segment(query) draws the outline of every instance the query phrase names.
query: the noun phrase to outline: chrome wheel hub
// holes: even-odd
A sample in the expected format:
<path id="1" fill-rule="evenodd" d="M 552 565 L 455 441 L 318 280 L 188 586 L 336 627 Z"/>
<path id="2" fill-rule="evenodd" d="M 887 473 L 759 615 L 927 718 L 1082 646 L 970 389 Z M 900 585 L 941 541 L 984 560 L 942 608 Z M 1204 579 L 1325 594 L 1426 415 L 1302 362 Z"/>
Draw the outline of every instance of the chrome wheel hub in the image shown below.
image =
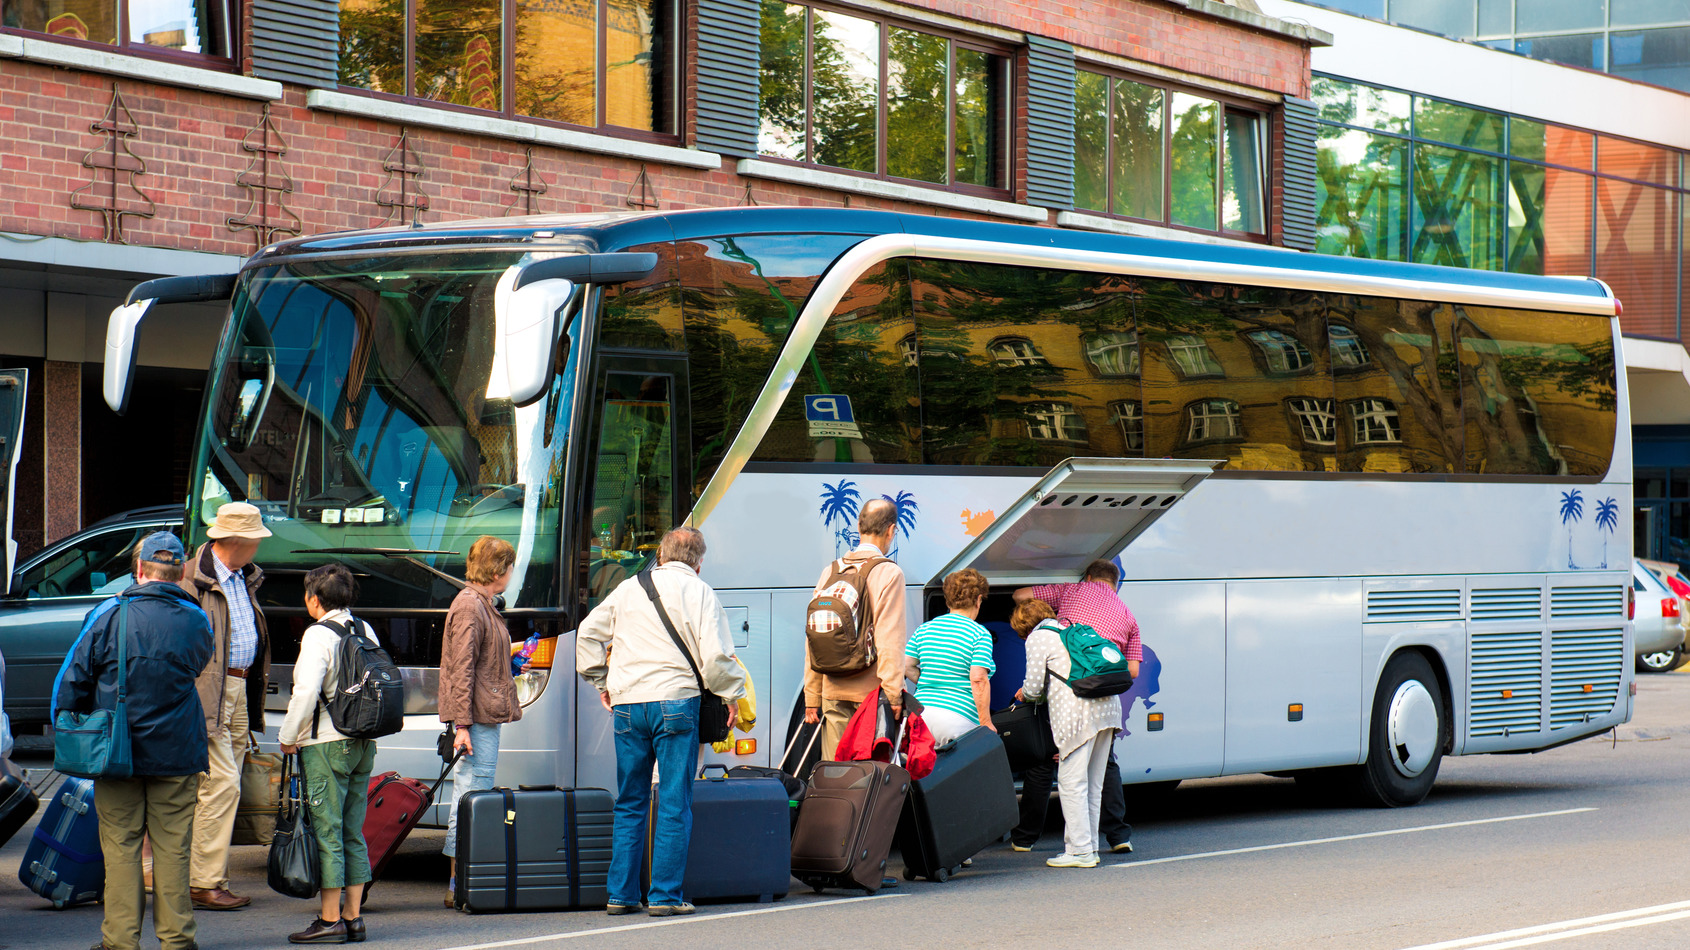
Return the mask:
<path id="1" fill-rule="evenodd" d="M 1440 737 L 1437 704 L 1429 690 L 1418 680 L 1409 680 L 1398 687 L 1391 701 L 1386 725 L 1391 761 L 1399 773 L 1410 778 L 1420 775 L 1435 758 Z"/>

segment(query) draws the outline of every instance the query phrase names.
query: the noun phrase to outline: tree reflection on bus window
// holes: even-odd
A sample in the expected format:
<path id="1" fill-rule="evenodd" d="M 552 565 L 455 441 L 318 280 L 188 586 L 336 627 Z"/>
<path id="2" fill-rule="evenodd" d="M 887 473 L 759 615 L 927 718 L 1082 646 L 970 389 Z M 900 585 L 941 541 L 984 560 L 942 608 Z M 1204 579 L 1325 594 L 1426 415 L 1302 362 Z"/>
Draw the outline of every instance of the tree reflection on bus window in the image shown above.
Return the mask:
<path id="1" fill-rule="evenodd" d="M 1366 353 L 1366 365 L 1345 364 L 1347 370 L 1337 378 L 1338 399 L 1345 408 L 1347 432 L 1338 456 L 1339 470 L 1348 472 L 1447 473 L 1455 471 L 1460 455 L 1460 394 L 1456 379 L 1450 308 L 1435 303 L 1333 294 L 1328 298 L 1332 325 L 1353 331 L 1354 341 L 1339 344 L 1347 359 Z"/>
<path id="2" fill-rule="evenodd" d="M 588 607 L 594 605 L 623 580 L 654 562 L 662 536 L 674 525 L 674 433 L 672 421 L 672 376 L 630 372 L 611 372 L 605 375 L 599 415 L 598 442 L 593 468 L 591 515 L 586 525 L 588 558 Z"/>

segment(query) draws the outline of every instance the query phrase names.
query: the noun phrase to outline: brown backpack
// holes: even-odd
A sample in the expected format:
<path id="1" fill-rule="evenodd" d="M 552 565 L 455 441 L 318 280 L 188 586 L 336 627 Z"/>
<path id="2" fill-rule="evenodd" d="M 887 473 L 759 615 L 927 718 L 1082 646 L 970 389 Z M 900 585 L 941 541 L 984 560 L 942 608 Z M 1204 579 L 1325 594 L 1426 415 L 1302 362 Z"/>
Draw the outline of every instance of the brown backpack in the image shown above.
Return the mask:
<path id="1" fill-rule="evenodd" d="M 807 607 L 805 628 L 812 670 L 823 675 L 852 675 L 875 666 L 877 656 L 872 636 L 873 616 L 866 589 L 868 577 L 875 567 L 891 560 L 882 556 L 859 562 L 835 561 Z"/>

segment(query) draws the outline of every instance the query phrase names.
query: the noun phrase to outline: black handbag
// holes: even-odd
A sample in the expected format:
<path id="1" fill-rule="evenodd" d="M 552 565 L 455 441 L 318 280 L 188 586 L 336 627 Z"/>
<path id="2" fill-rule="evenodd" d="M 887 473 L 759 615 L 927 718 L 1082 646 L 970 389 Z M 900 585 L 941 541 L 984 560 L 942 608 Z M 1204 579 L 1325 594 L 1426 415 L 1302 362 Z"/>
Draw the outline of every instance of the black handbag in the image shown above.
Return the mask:
<path id="1" fill-rule="evenodd" d="M 268 884 L 278 893 L 297 898 L 311 898 L 320 890 L 321 874 L 318 847 L 302 790 L 298 754 L 284 757 L 281 802 L 268 858 Z"/>
<path id="2" fill-rule="evenodd" d="M 685 658 L 696 679 L 700 695 L 699 726 L 699 742 L 704 743 L 713 743 L 727 740 L 731 733 L 727 704 L 723 699 L 707 689 L 698 666 L 666 611 L 649 573 L 643 570 L 637 576 L 665 628 L 673 641 Z"/>
<path id="3" fill-rule="evenodd" d="M 1048 703 L 1018 703 L 993 713 L 991 718 L 1004 744 L 1011 771 L 1020 772 L 1051 763 L 1058 750 L 1051 727 Z"/>

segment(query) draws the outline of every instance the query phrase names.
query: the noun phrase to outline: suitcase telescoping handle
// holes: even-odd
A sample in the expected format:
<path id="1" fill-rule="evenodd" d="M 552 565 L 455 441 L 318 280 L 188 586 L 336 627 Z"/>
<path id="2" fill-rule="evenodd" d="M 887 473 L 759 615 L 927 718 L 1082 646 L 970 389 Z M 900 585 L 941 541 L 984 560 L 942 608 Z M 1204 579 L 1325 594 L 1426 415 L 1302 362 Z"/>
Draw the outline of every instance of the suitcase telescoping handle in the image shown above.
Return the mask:
<path id="1" fill-rule="evenodd" d="M 822 726 L 818 723 L 813 731 L 809 742 L 806 746 L 800 760 L 796 763 L 792 774 L 796 774 L 805 760 L 807 760 L 822 732 Z M 795 731 L 784 752 L 780 763 L 783 768 L 790 759 L 791 753 L 802 733 L 802 724 L 799 729 Z"/>
<path id="2" fill-rule="evenodd" d="M 430 789 L 431 797 L 435 796 L 438 792 L 439 787 L 458 761 L 464 754 L 462 749 L 454 749 L 453 755 L 445 764 L 439 776 Z"/>

